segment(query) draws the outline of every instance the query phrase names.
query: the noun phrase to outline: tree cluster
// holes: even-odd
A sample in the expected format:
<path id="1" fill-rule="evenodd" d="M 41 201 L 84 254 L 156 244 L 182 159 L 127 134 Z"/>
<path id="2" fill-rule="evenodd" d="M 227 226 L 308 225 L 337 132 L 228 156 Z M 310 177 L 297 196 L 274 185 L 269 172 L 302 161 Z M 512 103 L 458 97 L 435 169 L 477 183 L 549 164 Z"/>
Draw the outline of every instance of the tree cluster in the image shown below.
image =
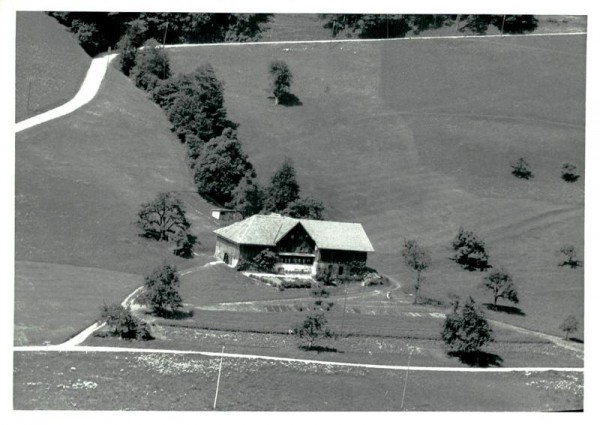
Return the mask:
<path id="1" fill-rule="evenodd" d="M 82 12 L 46 12 L 75 34 L 81 45 L 90 55 L 94 56 L 111 48 L 123 48 L 127 43 L 122 40 L 132 36 L 131 27 L 136 26 L 134 39 L 142 38 L 137 47 L 141 46 L 145 40 L 153 38 L 167 44 L 198 43 L 206 43 L 226 41 L 251 41 L 260 39 L 272 15 L 268 14 L 194 13 L 146 13 Z"/>
<path id="2" fill-rule="evenodd" d="M 458 301 L 455 302 L 451 313 L 446 316 L 441 333 L 442 339 L 451 350 L 460 353 L 471 353 L 479 351 L 484 345 L 494 340 L 493 336 L 493 332 L 480 308 L 476 304 L 472 297 L 468 297 L 462 307 Z"/>
<path id="3" fill-rule="evenodd" d="M 472 32 L 478 34 L 485 34 L 491 26 L 495 27 L 503 33 L 524 33 L 534 31 L 537 27 L 537 18 L 532 15 L 466 15 L 418 14 L 414 15 L 406 14 L 327 14 L 319 16 L 325 21 L 324 27 L 330 29 L 334 37 L 343 32 L 355 34 L 360 38 L 403 38 L 410 32 L 418 34 L 426 30 L 437 29 L 444 27 L 455 26 L 456 30 L 462 32 Z"/>

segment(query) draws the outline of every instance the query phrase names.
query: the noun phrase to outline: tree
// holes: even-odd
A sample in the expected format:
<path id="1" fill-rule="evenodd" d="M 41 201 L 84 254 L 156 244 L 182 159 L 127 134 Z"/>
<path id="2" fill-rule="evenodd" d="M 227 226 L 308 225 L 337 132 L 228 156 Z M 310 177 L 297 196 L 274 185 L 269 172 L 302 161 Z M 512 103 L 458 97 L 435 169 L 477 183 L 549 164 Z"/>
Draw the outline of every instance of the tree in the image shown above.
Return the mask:
<path id="1" fill-rule="evenodd" d="M 421 273 L 429 267 L 431 263 L 431 257 L 429 251 L 420 246 L 417 241 L 413 239 L 409 239 L 404 241 L 402 252 L 401 252 L 406 265 L 413 270 L 417 274 L 415 286 L 415 292 L 414 303 L 416 304 L 418 301 L 419 290 L 424 279 L 422 278 Z"/>
<path id="2" fill-rule="evenodd" d="M 245 218 L 259 213 L 263 209 L 265 194 L 264 190 L 252 175 L 252 173 L 247 173 L 232 193 L 232 200 L 227 205 L 227 207 L 235 210 L 241 214 Z"/>
<path id="3" fill-rule="evenodd" d="M 256 177 L 254 169 L 247 156 L 243 151 L 235 131 L 228 129 L 220 136 L 210 140 L 203 148 L 194 165 L 194 180 L 200 194 L 209 197 L 218 203 L 225 204 L 232 201 L 234 191 L 244 176 L 249 175 Z"/>
<path id="4" fill-rule="evenodd" d="M 293 76 L 291 71 L 286 63 L 280 60 L 271 62 L 269 69 L 271 86 L 271 90 L 275 99 L 275 104 L 278 104 L 282 97 L 289 92 L 290 87 L 293 80 Z"/>
<path id="5" fill-rule="evenodd" d="M 570 315 L 565 318 L 565 320 L 560 324 L 559 329 L 564 332 L 565 332 L 565 340 L 568 340 L 569 333 L 573 333 L 577 331 L 579 326 L 579 322 L 578 321 L 574 315 Z"/>
<path id="6" fill-rule="evenodd" d="M 562 246 L 558 252 L 563 255 L 563 259 L 559 262 L 558 266 L 568 266 L 572 268 L 576 268 L 582 265 L 582 261 L 579 260 L 577 255 L 576 248 L 572 245 L 568 244 Z"/>
<path id="7" fill-rule="evenodd" d="M 453 258 L 453 260 L 468 270 L 475 270 L 476 268 L 483 270 L 489 267 L 488 262 L 489 257 L 485 250 L 485 244 L 474 232 L 465 230 L 461 227 L 458 232 L 458 233 L 452 242 L 452 246 L 455 251 Z"/>
<path id="8" fill-rule="evenodd" d="M 169 58 L 164 48 L 161 47 L 156 40 L 150 39 L 144 43 L 143 49 L 136 50 L 135 65 L 131 70 L 131 76 L 137 87 L 141 88 L 146 91 L 151 92 L 155 87 L 159 80 L 167 80 L 171 75 Z"/>
<path id="9" fill-rule="evenodd" d="M 156 85 L 151 97 L 165 110 L 175 132 L 183 142 L 186 136 L 192 134 L 205 142 L 221 135 L 225 128 L 235 128 L 234 124 L 228 121 L 226 110 L 224 106 L 223 83 L 217 78 L 211 65 L 206 63 L 196 68 L 192 73 L 182 74 Z"/>
<path id="10" fill-rule="evenodd" d="M 129 76 L 131 69 L 136 65 L 136 57 L 138 48 L 143 44 L 147 27 L 143 21 L 139 20 L 133 20 L 128 24 L 126 33 L 121 38 L 117 44 L 117 48 L 120 52 L 119 61 L 119 65 L 122 72 L 127 76 Z"/>
<path id="11" fill-rule="evenodd" d="M 160 241 L 176 241 L 181 238 L 181 234 L 186 234 L 191 225 L 186 218 L 182 202 L 173 194 L 169 192 L 163 192 L 158 194 L 156 198 L 150 202 L 142 204 L 138 216 L 137 226 L 143 231 L 142 236 Z"/>
<path id="12" fill-rule="evenodd" d="M 483 280 L 483 285 L 492 292 L 494 299 L 494 307 L 497 307 L 497 300 L 501 298 L 514 303 L 518 305 L 519 300 L 517 291 L 515 287 L 514 282 L 510 274 L 500 268 L 499 270 L 492 270 Z"/>
<path id="13" fill-rule="evenodd" d="M 293 218 L 299 218 L 319 220 L 323 220 L 323 212 L 325 207 L 321 201 L 310 197 L 303 197 L 292 202 L 287 206 L 283 212 L 283 214 Z"/>
<path id="14" fill-rule="evenodd" d="M 274 267 L 278 260 L 277 254 L 269 249 L 265 249 L 255 256 L 252 261 L 253 264 L 258 271 L 270 273 L 274 272 Z"/>
<path id="15" fill-rule="evenodd" d="M 180 282 L 175 266 L 165 264 L 160 267 L 152 271 L 152 273 L 144 278 L 144 288 L 143 301 L 152 308 L 153 313 L 161 317 L 165 317 L 173 313 L 179 308 L 183 307 L 182 299 L 179 290 Z"/>
<path id="16" fill-rule="evenodd" d="M 300 188 L 296 178 L 296 173 L 291 159 L 286 157 L 279 169 L 275 171 L 271 178 L 271 183 L 267 191 L 267 196 L 265 202 L 265 210 L 278 213 L 283 211 L 293 202 L 299 199 Z"/>
<path id="17" fill-rule="evenodd" d="M 562 171 L 561 176 L 564 181 L 571 183 L 576 182 L 579 178 L 581 176 L 577 173 L 575 165 L 567 162 L 562 164 Z"/>
<path id="18" fill-rule="evenodd" d="M 109 333 L 114 336 L 127 339 L 147 340 L 152 339 L 148 325 L 142 321 L 133 316 L 130 308 L 126 308 L 118 304 L 115 304 L 108 306 L 104 304 L 101 308 L 100 320 L 106 322 L 106 324 L 109 328 Z"/>
<path id="19" fill-rule="evenodd" d="M 455 303 L 453 312 L 447 315 L 443 325 L 441 337 L 450 350 L 459 353 L 472 353 L 477 352 L 486 344 L 493 341 L 493 332 L 486 319 L 482 311 L 477 307 L 473 298 L 469 296 L 459 313 L 459 303 Z"/>
<path id="20" fill-rule="evenodd" d="M 331 338 L 334 334 L 326 327 L 327 323 L 324 313 L 310 313 L 301 324 L 297 325 L 293 331 L 296 336 L 308 344 L 308 349 L 312 349 L 314 341 L 324 338 Z"/>
<path id="21" fill-rule="evenodd" d="M 529 167 L 529 165 L 525 159 L 521 157 L 515 162 L 510 166 L 513 168 L 512 173 L 515 177 L 528 180 L 534 177 L 534 176 Z"/>

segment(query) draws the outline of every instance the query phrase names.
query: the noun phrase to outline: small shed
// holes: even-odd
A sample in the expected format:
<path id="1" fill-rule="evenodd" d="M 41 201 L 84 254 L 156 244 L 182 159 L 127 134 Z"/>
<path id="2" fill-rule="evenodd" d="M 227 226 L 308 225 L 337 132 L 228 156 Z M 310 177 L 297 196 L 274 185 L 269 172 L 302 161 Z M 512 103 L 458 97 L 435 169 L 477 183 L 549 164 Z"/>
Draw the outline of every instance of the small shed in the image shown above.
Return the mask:
<path id="1" fill-rule="evenodd" d="M 221 222 L 229 222 L 238 221 L 242 219 L 242 215 L 235 210 L 229 209 L 212 209 L 212 217 Z"/>

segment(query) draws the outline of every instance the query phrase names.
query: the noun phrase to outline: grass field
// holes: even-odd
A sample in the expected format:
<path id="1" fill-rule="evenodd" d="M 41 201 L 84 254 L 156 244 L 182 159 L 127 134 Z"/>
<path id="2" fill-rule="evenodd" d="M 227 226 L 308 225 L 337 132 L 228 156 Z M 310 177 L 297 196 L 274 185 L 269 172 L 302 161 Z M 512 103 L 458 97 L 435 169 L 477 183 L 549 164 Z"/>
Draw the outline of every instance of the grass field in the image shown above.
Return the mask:
<path id="1" fill-rule="evenodd" d="M 341 410 L 364 411 L 426 411 L 557 411 L 583 408 L 583 376 L 579 373 L 556 372 L 483 374 L 413 371 L 408 376 L 406 395 L 402 406 L 402 391 L 406 377 L 406 371 L 367 370 L 342 366 L 304 365 L 294 363 L 224 358 L 222 366 L 217 410 L 260 411 L 336 411 Z M 14 409 L 102 410 L 212 410 L 220 359 L 193 355 L 80 353 L 14 353 Z"/>
<path id="2" fill-rule="evenodd" d="M 71 99 L 78 90 L 83 81 L 90 64 L 91 59 L 78 44 L 74 36 L 54 19 L 41 12 L 21 11 L 17 13 L 16 24 L 16 86 L 15 113 L 17 122 L 56 107 Z"/>
<path id="3" fill-rule="evenodd" d="M 98 96 L 86 106 L 67 116 L 19 133 L 16 138 L 16 259 L 101 268 L 131 273 L 146 273 L 164 259 L 185 267 L 195 262 L 174 257 L 167 246 L 140 238 L 135 223 L 140 204 L 151 200 L 159 191 L 175 191 L 184 199 L 193 232 L 200 243 L 194 250 L 200 254 L 212 253 L 214 248 L 211 231 L 216 225 L 210 217 L 210 206 L 196 195 L 191 175 L 185 162 L 185 149 L 170 132 L 168 123 L 161 110 L 150 102 L 127 78 L 110 68 Z"/>
<path id="4" fill-rule="evenodd" d="M 262 46 L 170 50 L 174 70 L 188 73 L 201 62 L 209 61 L 225 84 L 227 107 L 233 120 L 240 122 L 240 137 L 264 182 L 287 155 L 293 158 L 304 193 L 324 200 L 330 219 L 362 222 L 376 249 L 370 264 L 408 285 L 414 278 L 398 258 L 403 237 L 416 237 L 433 250 L 434 265 L 427 272 L 426 295 L 444 300 L 450 292 L 475 295 L 481 303 L 489 300 L 477 287 L 483 274 L 464 272 L 448 260 L 450 242 L 461 224 L 484 237 L 493 265 L 502 265 L 512 272 L 521 292 L 523 315 L 499 315 L 504 321 L 556 334 L 563 316 L 556 313 L 583 315 L 583 271 L 557 268 L 556 252 L 565 242 L 574 244 L 583 257 L 585 36 L 460 40 L 422 40 L 320 45 Z M 289 108 L 274 105 L 268 97 L 267 64 L 275 57 L 287 61 L 296 77 L 292 89 L 303 105 Z M 510 162 L 525 155 L 536 175 L 532 181 L 519 181 L 510 174 Z M 575 163 L 583 176 L 575 185 L 560 180 L 560 165 L 568 160 Z"/>
<path id="5" fill-rule="evenodd" d="M 101 304 L 119 303 L 136 288 L 142 284 L 142 276 L 116 272 L 106 270 L 45 263 L 37 263 L 16 261 L 14 345 L 40 345 L 47 341 L 53 344 L 61 343 L 93 323 L 99 317 Z"/>

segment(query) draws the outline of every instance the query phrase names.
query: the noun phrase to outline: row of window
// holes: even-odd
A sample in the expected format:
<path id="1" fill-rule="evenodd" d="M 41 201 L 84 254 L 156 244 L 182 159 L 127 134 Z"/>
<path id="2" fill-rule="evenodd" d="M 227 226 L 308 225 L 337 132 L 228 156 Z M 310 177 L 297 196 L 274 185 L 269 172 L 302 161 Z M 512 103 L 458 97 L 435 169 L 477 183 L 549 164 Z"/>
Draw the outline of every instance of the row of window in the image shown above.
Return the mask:
<path id="1" fill-rule="evenodd" d="M 280 261 L 281 263 L 292 264 L 302 264 L 309 265 L 313 264 L 314 260 L 313 258 L 307 257 L 280 257 Z"/>

